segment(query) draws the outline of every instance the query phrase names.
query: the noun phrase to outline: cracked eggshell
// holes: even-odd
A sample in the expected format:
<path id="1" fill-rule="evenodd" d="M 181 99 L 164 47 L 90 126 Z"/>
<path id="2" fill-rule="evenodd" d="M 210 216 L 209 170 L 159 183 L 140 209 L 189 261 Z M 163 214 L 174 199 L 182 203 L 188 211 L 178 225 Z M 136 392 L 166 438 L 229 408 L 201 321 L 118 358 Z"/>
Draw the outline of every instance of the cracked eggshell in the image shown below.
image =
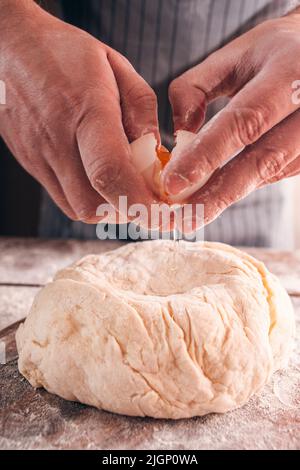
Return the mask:
<path id="1" fill-rule="evenodd" d="M 223 413 L 242 405 L 266 384 L 272 373 L 285 364 L 290 353 L 294 329 L 293 309 L 288 295 L 277 279 L 269 273 L 263 264 L 247 254 L 224 244 L 176 242 L 161 240 L 130 244 L 106 254 L 88 256 L 57 274 L 53 282 L 42 289 L 35 299 L 25 323 L 20 326 L 16 336 L 20 371 L 34 387 L 41 387 L 68 400 L 78 401 L 105 410 L 126 415 L 176 419 L 204 415 L 211 412 Z"/>
<path id="2" fill-rule="evenodd" d="M 158 158 L 156 153 L 157 143 L 156 139 L 153 133 L 142 135 L 139 139 L 134 141 L 130 144 L 132 156 L 132 161 L 134 165 L 137 170 L 143 177 L 146 183 L 151 190 L 157 195 L 159 195 L 159 190 L 158 179 L 162 168 L 161 163 Z"/>
<path id="3" fill-rule="evenodd" d="M 162 187 L 162 184 L 160 178 L 163 166 L 157 155 L 157 142 L 154 134 L 146 134 L 135 141 L 131 143 L 132 161 L 136 168 L 144 178 L 149 188 L 157 195 L 171 203 L 184 203 L 188 198 L 202 187 L 208 181 L 211 176 L 211 174 L 200 182 L 191 186 L 176 196 L 166 195 Z M 183 130 L 179 130 L 176 135 L 176 144 L 171 153 L 169 158 L 174 158 L 190 146 L 193 142 L 196 136 L 196 134 Z"/>

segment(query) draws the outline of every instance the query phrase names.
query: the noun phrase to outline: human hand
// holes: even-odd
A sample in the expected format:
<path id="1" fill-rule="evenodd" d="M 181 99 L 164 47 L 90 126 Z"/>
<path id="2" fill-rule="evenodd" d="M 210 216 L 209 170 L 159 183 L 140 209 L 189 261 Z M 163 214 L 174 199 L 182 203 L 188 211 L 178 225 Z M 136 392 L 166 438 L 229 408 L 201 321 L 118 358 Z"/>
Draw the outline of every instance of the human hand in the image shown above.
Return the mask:
<path id="1" fill-rule="evenodd" d="M 296 89 L 300 75 L 300 10 L 296 11 L 287 16 L 263 23 L 210 56 L 201 64 L 193 68 L 174 81 L 170 87 L 170 98 L 173 109 L 175 130 L 183 129 L 196 132 L 204 121 L 206 105 L 220 96 L 225 95 L 232 98 L 228 105 L 207 125 L 201 129 L 190 148 L 184 151 L 170 162 L 165 168 L 163 175 L 164 186 L 168 194 L 178 194 L 188 186 L 199 182 L 212 172 L 216 171 L 206 185 L 190 198 L 189 202 L 204 204 L 205 223 L 211 222 L 226 208 L 258 188 L 286 177 L 300 173 L 300 110 L 300 93 Z M 235 158 L 226 164 L 229 158 L 245 147 L 245 149 Z"/>
<path id="2" fill-rule="evenodd" d="M 93 223 L 99 220 L 96 216 L 96 208 L 103 202 L 107 201 L 117 209 L 119 195 L 128 196 L 128 206 L 139 202 L 147 207 L 156 200 L 132 164 L 129 143 L 145 133 L 154 132 L 159 140 L 155 94 L 124 57 L 85 32 L 63 22 L 45 12 L 31 0 L 0 0 L 0 78 L 6 85 L 7 104 L 1 107 L 0 134 L 20 164 L 44 186 L 58 206 L 72 219 Z"/>

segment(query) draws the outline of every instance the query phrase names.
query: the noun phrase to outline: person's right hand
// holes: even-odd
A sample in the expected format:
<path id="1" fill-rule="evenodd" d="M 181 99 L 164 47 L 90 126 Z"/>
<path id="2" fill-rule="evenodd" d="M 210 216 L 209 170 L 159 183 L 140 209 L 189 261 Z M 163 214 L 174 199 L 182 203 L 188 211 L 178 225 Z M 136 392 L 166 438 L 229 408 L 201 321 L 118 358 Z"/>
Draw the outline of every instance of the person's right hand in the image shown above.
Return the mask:
<path id="1" fill-rule="evenodd" d="M 55 202 L 71 219 L 89 222 L 97 222 L 96 209 L 103 202 L 107 201 L 117 209 L 119 195 L 128 196 L 128 206 L 136 203 L 143 204 L 148 208 L 156 200 L 132 164 L 129 143 L 146 133 L 154 132 L 159 140 L 156 97 L 152 90 L 123 56 L 83 31 L 61 21 L 45 12 L 31 0 L 0 0 L 0 78 L 6 85 L 6 106 L 1 106 L 0 134 L 20 164 L 45 187 Z"/>

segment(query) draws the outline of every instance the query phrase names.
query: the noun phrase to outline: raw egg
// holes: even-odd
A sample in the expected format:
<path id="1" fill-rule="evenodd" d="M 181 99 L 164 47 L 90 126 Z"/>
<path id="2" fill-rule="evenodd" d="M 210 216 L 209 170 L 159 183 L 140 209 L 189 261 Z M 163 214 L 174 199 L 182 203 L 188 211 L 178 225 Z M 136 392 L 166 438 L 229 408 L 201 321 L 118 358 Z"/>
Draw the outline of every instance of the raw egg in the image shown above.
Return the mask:
<path id="1" fill-rule="evenodd" d="M 153 133 L 144 135 L 135 141 L 131 143 L 132 159 L 133 163 L 145 180 L 150 189 L 159 197 L 169 203 L 184 203 L 189 197 L 203 186 L 207 182 L 211 175 L 209 175 L 204 179 L 202 181 L 192 185 L 179 194 L 175 196 L 166 195 L 163 189 L 161 181 L 161 172 L 170 160 L 190 146 L 197 135 L 187 131 L 182 130 L 177 132 L 176 139 L 176 144 L 171 153 L 167 148 L 162 145 L 158 146 L 156 139 Z"/>

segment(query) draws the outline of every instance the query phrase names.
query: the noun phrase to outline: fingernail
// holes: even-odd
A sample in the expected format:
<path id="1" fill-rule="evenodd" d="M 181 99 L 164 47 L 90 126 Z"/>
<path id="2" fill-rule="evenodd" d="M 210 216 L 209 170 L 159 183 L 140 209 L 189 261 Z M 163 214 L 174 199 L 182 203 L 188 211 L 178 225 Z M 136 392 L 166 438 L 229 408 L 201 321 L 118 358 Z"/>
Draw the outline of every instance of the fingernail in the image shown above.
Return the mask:
<path id="1" fill-rule="evenodd" d="M 190 186 L 190 181 L 181 175 L 174 173 L 168 176 L 167 176 L 165 184 L 168 195 L 176 195 L 180 193 Z"/>

